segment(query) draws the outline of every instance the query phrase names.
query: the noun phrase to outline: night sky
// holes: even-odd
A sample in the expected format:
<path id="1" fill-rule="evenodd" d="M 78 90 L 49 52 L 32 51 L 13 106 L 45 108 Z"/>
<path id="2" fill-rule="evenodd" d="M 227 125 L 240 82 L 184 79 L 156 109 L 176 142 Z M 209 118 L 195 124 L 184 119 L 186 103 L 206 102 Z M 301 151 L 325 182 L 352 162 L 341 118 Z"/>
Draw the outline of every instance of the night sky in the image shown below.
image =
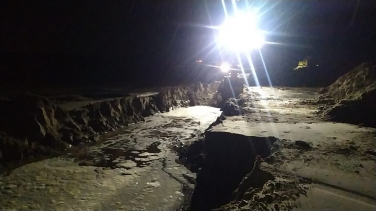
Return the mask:
<path id="1" fill-rule="evenodd" d="M 194 79 L 195 59 L 202 58 L 211 61 L 220 59 L 220 54 L 213 43 L 215 31 L 204 26 L 216 26 L 221 24 L 225 17 L 221 1 L 190 1 L 186 0 L 164 1 L 151 0 L 103 1 L 87 1 L 49 0 L 21 1 L 2 1 L 0 6 L 1 26 L 1 84 L 12 86 L 49 86 L 53 85 L 66 86 L 142 86 L 184 81 L 187 77 Z M 368 0 L 322 1 L 236 1 L 239 8 L 258 8 L 261 14 L 260 27 L 267 32 L 266 40 L 275 44 L 267 44 L 261 49 L 267 68 L 272 72 L 290 71 L 298 61 L 308 56 L 316 58 L 329 69 L 324 71 L 334 71 L 339 74 L 349 70 L 358 63 L 375 58 L 376 48 L 376 1 Z M 231 14 L 231 1 L 226 1 L 227 8 Z M 255 64 L 260 64 L 256 55 Z"/>

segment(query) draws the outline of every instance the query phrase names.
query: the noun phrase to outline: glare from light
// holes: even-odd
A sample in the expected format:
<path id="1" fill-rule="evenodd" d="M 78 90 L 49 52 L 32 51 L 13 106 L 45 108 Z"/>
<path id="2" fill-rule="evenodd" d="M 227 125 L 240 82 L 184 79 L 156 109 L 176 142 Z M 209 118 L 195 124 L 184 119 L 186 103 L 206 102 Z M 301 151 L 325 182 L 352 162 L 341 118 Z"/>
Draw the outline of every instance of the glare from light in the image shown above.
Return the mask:
<path id="1" fill-rule="evenodd" d="M 259 49 L 260 57 L 263 64 L 264 70 L 266 74 L 269 84 L 270 87 L 273 87 L 272 84 L 270 77 L 268 73 L 266 65 L 264 59 L 262 55 L 261 49 Z"/>
<path id="2" fill-rule="evenodd" d="M 252 74 L 254 78 L 255 83 L 257 87 L 260 87 L 260 84 L 258 79 L 257 74 L 255 70 L 255 67 L 254 67 L 252 59 L 250 53 L 247 53 L 246 55 L 249 65 L 251 68 Z"/>
<path id="3" fill-rule="evenodd" d="M 249 86 L 249 85 L 247 77 L 246 77 L 243 65 L 241 61 L 239 53 L 236 53 L 236 56 L 239 64 L 236 66 L 240 67 L 240 69 L 242 73 L 244 81 L 244 82 L 248 88 Z"/>
<path id="4" fill-rule="evenodd" d="M 222 4 L 226 18 L 228 15 L 226 7 L 225 2 L 226 1 L 222 0 Z"/>
<path id="5" fill-rule="evenodd" d="M 233 17 L 228 17 L 226 21 L 219 28 L 218 42 L 220 46 L 228 47 L 230 50 L 241 51 L 247 51 L 261 48 L 265 42 L 264 37 L 262 33 L 257 27 L 257 16 L 253 13 L 249 13 L 239 12 Z"/>
<path id="6" fill-rule="evenodd" d="M 220 67 L 221 71 L 224 72 L 228 72 L 231 68 L 229 64 L 227 63 L 222 63 Z"/>

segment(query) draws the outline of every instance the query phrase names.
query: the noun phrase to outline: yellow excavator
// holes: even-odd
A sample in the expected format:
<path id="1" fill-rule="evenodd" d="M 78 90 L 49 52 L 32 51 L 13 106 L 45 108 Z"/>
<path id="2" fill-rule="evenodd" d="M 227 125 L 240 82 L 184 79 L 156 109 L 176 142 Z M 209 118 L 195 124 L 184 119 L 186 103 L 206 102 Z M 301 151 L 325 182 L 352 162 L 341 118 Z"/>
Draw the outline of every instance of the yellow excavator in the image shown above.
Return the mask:
<path id="1" fill-rule="evenodd" d="M 293 70 L 297 70 L 305 68 L 309 67 L 308 66 L 308 59 L 304 59 L 304 60 L 298 62 L 298 66 L 293 69 Z"/>

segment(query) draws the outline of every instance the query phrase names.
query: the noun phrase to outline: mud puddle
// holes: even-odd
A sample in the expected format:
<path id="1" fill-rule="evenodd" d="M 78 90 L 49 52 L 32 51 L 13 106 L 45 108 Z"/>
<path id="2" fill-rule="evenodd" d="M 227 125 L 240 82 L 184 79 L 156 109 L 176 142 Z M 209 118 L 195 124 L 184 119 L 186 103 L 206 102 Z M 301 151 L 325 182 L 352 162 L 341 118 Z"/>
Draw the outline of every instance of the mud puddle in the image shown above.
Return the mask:
<path id="1" fill-rule="evenodd" d="M 148 165 L 152 161 L 157 160 L 160 158 L 158 154 L 162 151 L 158 148 L 161 142 L 155 142 L 142 150 L 137 150 L 130 148 L 127 149 L 123 148 L 118 148 L 114 147 L 108 148 L 101 148 L 100 151 L 89 152 L 84 158 L 79 159 L 75 160 L 82 166 L 94 166 L 114 169 L 115 168 L 124 168 L 129 169 L 133 167 L 144 167 Z"/>

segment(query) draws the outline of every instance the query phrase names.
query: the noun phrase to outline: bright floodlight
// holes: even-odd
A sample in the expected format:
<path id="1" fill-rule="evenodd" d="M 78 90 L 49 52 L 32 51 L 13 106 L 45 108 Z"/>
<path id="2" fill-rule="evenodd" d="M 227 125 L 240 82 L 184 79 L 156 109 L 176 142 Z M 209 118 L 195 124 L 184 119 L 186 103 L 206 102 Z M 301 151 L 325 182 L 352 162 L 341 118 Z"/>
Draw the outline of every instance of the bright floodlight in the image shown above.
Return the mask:
<path id="1" fill-rule="evenodd" d="M 221 27 L 220 25 L 218 40 L 220 45 L 228 48 L 232 50 L 242 51 L 246 51 L 254 49 L 259 49 L 263 45 L 265 41 L 263 36 L 261 32 L 257 27 L 257 16 L 253 13 L 239 13 L 235 16 L 227 19 Z"/>
<path id="2" fill-rule="evenodd" d="M 229 64 L 227 63 L 222 63 L 222 65 L 220 67 L 221 71 L 224 72 L 228 72 L 230 69 L 231 68 Z"/>

